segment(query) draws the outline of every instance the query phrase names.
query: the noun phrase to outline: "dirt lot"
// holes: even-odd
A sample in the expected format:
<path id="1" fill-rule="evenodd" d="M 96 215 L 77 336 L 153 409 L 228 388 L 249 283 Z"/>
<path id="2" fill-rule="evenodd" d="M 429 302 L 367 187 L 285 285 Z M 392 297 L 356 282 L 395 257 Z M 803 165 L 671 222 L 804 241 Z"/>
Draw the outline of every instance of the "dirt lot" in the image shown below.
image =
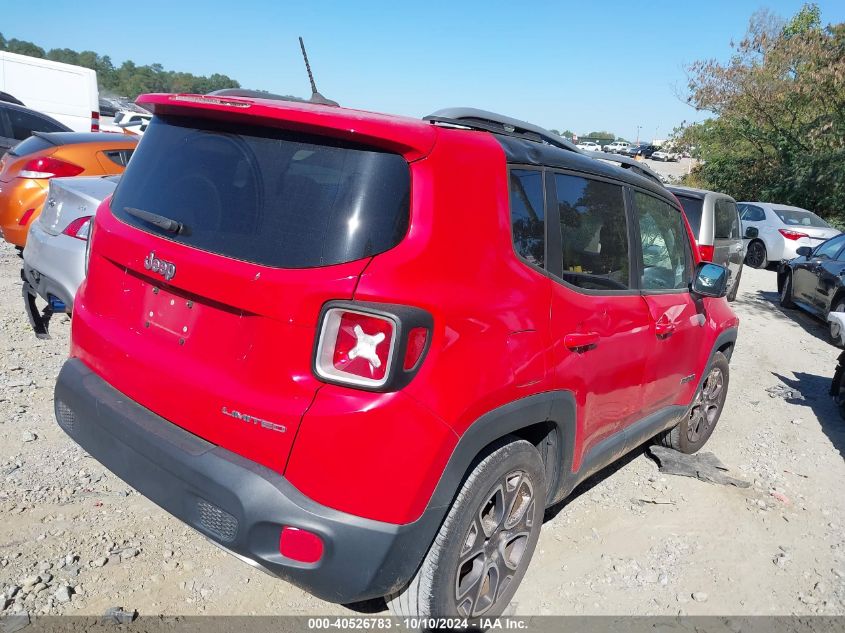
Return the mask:
<path id="1" fill-rule="evenodd" d="M 745 270 L 736 309 L 742 320 L 725 411 L 708 447 L 731 469 L 731 474 L 753 484 L 744 489 L 662 474 L 642 449 L 590 480 L 547 520 L 531 568 L 516 597 L 514 614 L 845 614 L 845 425 L 825 393 L 839 352 L 826 342 L 824 328 L 809 316 L 777 307 L 773 272 Z M 37 341 L 29 330 L 21 303 L 18 256 L 5 243 L 0 249 L 0 593 L 0 612 L 98 614 L 115 605 L 145 614 L 351 614 L 342 606 L 327 604 L 235 560 L 131 490 L 76 447 L 53 422 L 52 385 L 68 348 L 69 320 L 54 318 L 52 341 Z M 777 384 L 795 391 L 786 399 L 765 391 Z"/>

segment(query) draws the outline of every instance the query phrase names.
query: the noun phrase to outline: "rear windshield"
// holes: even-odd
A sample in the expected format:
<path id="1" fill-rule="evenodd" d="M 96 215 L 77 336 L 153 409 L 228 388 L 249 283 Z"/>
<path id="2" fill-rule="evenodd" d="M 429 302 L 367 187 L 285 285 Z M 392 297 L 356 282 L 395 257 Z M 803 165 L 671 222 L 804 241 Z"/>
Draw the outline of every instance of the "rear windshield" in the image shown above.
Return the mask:
<path id="1" fill-rule="evenodd" d="M 410 176 L 407 162 L 399 155 L 321 137 L 301 135 L 275 129 L 169 117 L 154 117 L 126 170 L 111 202 L 112 212 L 124 222 L 155 235 L 227 257 L 279 268 L 303 268 L 331 265 L 360 259 L 391 249 L 404 237 L 409 221 Z M 183 231 L 176 235 L 125 211 L 129 208 L 156 214 L 183 224 Z"/>
<path id="2" fill-rule="evenodd" d="M 686 216 L 696 240 L 698 240 L 701 223 L 703 203 L 701 199 L 678 195 L 677 197 L 682 205 Z"/>
<path id="3" fill-rule="evenodd" d="M 779 208 L 775 208 L 774 211 L 783 223 L 787 225 L 816 227 L 821 228 L 830 228 L 830 225 L 812 212 L 801 210 Z"/>
<path id="4" fill-rule="evenodd" d="M 50 148 L 55 148 L 54 144 L 38 136 L 31 136 L 14 146 L 9 152 L 11 155 L 22 157 Z"/>

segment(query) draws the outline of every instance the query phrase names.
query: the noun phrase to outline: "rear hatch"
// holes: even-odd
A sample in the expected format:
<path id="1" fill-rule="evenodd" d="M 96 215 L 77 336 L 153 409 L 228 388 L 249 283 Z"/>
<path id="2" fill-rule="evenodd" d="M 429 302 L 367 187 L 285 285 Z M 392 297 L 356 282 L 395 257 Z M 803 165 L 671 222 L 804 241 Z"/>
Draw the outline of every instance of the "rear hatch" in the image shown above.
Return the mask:
<path id="1" fill-rule="evenodd" d="M 319 309 L 328 299 L 351 299 L 358 277 L 371 257 L 396 245 L 404 236 L 409 223 L 410 169 L 401 154 L 328 136 L 282 129 L 165 113 L 153 119 L 108 205 L 100 208 L 94 234 L 88 282 L 74 315 L 74 353 L 121 392 L 168 420 L 208 440 L 282 473 L 299 423 L 320 385 L 310 370 Z"/>

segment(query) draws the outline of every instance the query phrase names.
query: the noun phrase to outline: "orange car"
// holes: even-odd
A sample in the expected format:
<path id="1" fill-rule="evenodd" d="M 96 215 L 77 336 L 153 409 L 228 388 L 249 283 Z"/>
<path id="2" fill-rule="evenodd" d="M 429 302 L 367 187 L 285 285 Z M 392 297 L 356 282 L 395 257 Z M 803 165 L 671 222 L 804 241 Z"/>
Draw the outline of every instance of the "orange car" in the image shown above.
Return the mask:
<path id="1" fill-rule="evenodd" d="M 53 177 L 109 175 L 122 173 L 129 158 L 137 145 L 138 139 L 120 134 L 59 132 L 47 133 L 36 132 L 33 136 L 23 141 L 8 151 L 0 162 L 0 236 L 21 249 L 25 246 L 29 225 L 40 213 L 48 191 L 48 180 Z"/>

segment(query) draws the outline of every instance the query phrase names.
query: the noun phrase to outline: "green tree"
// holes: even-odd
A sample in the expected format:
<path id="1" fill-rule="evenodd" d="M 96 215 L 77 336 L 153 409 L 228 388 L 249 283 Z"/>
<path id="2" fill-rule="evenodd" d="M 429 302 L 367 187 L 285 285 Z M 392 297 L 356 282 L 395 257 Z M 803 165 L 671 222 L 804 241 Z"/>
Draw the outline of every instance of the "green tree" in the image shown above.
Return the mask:
<path id="1" fill-rule="evenodd" d="M 616 135 L 613 133 L 605 131 L 600 131 L 596 132 L 591 132 L 583 136 L 593 139 L 612 141 L 616 139 Z"/>
<path id="2" fill-rule="evenodd" d="M 9 52 L 34 57 L 43 58 L 45 57 L 45 53 L 44 49 L 36 45 L 31 42 L 20 40 L 14 38 L 7 41 L 5 50 Z"/>
<path id="3" fill-rule="evenodd" d="M 0 49 L 12 52 L 90 68 L 96 71 L 100 90 L 107 93 L 133 98 L 144 92 L 186 92 L 205 93 L 224 88 L 237 88 L 241 85 L 235 80 L 223 74 L 215 73 L 208 77 L 194 75 L 190 73 L 165 70 L 161 64 L 139 66 L 129 59 L 116 68 L 109 56 L 102 56 L 93 51 L 77 51 L 67 48 L 54 48 L 45 53 L 44 49 L 31 42 L 15 39 L 7 39 L 0 33 Z"/>
<path id="4" fill-rule="evenodd" d="M 816 5 L 806 5 L 792 19 L 784 23 L 767 14 L 755 14 L 751 19 L 747 35 L 734 48 L 734 53 L 726 64 L 711 60 L 695 62 L 689 69 L 689 103 L 699 110 L 709 111 L 714 117 L 704 122 L 686 127 L 677 139 L 680 144 L 695 148 L 704 162 L 687 178 L 690 183 L 728 193 L 739 199 L 763 199 L 810 208 L 835 221 L 845 209 L 845 23 L 822 26 Z"/>

